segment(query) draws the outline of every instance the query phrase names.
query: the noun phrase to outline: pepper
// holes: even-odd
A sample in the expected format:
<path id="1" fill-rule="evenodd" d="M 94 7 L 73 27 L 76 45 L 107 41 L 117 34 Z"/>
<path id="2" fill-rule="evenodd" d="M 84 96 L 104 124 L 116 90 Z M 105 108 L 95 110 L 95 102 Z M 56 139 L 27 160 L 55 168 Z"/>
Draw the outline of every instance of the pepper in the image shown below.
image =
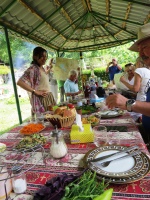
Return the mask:
<path id="1" fill-rule="evenodd" d="M 94 198 L 93 200 L 111 200 L 112 194 L 113 193 L 113 189 L 111 187 L 110 189 L 103 191 L 105 192 L 100 195 Z"/>

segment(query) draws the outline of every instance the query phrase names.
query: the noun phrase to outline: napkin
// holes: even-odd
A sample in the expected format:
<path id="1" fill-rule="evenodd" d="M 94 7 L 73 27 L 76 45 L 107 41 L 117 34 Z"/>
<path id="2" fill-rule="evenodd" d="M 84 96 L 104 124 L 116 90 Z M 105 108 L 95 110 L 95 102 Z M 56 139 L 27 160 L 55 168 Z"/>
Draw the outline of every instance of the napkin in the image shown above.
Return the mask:
<path id="1" fill-rule="evenodd" d="M 76 114 L 76 123 L 79 128 L 79 131 L 82 132 L 84 131 L 83 125 L 82 124 L 81 115 L 77 113 Z"/>

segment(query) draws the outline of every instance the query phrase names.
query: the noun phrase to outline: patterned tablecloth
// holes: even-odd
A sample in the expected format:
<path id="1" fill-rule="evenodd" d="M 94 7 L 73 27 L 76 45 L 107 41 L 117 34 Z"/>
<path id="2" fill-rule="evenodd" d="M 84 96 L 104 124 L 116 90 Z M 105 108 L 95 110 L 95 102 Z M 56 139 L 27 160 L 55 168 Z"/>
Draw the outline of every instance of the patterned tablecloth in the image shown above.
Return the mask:
<path id="1" fill-rule="evenodd" d="M 27 182 L 27 190 L 25 194 L 17 195 L 11 192 L 11 198 L 17 200 L 29 200 L 33 199 L 33 195 L 45 182 L 53 177 L 57 176 L 63 172 L 72 173 L 77 173 L 85 168 L 82 159 L 86 153 L 90 150 L 96 146 L 92 143 L 80 144 L 70 144 L 69 136 L 70 128 L 66 129 L 62 129 L 64 134 L 68 149 L 68 154 L 64 158 L 60 159 L 53 159 L 49 154 L 50 142 L 49 137 L 50 133 L 53 128 L 47 125 L 42 134 L 47 138 L 47 142 L 44 146 L 46 156 L 43 160 L 41 151 L 37 151 L 33 157 L 33 158 L 28 159 L 28 155 L 26 159 L 27 161 L 27 165 L 26 167 L 30 168 L 33 164 L 37 162 L 35 166 L 26 172 Z M 100 124 L 107 126 L 121 127 L 126 127 L 127 130 L 125 132 L 121 132 L 122 136 L 124 134 L 123 138 L 120 141 L 120 145 L 130 146 L 133 145 L 138 145 L 143 152 L 149 155 L 149 153 L 143 140 L 136 126 L 129 113 L 126 112 L 124 115 L 115 118 L 107 119 L 101 119 Z M 128 184 L 111 184 L 110 187 L 113 187 L 114 191 L 112 200 L 137 200 L 150 199 L 150 174 L 149 174 L 142 179 L 132 183 Z M 0 142 L 7 144 L 7 150 L 3 153 L 4 157 L 3 158 L 3 162 L 8 163 L 8 169 L 12 162 L 16 162 L 20 159 L 22 155 L 16 157 L 12 149 L 15 144 L 20 141 L 21 137 L 19 131 L 23 125 L 15 128 L 8 132 L 0 136 Z M 40 156 L 42 159 L 39 160 Z"/>

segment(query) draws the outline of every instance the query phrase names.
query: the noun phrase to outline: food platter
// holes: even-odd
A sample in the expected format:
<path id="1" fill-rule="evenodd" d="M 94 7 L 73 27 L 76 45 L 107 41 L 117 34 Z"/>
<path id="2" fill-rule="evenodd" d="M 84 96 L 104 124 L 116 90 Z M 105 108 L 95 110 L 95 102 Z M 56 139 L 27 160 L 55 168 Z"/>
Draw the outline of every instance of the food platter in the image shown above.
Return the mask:
<path id="1" fill-rule="evenodd" d="M 105 167 L 103 167 L 99 164 L 103 161 L 91 162 L 90 161 L 87 165 L 87 161 L 103 156 L 107 155 L 124 150 L 128 147 L 120 146 L 102 146 L 104 147 L 99 147 L 91 150 L 86 154 L 84 160 L 87 166 L 91 171 L 96 172 L 98 178 L 101 179 L 105 177 L 105 180 L 107 180 L 114 183 L 128 183 L 133 182 L 142 178 L 150 171 L 150 161 L 147 155 L 142 152 L 141 153 L 127 158 L 121 159 L 115 160 L 117 161 L 112 161 L 109 166 Z M 129 153 L 124 153 L 125 156 Z M 110 159 L 108 158 L 105 160 L 107 161 Z"/>
<path id="2" fill-rule="evenodd" d="M 119 110 L 105 110 L 107 111 L 102 111 L 100 112 L 101 116 L 101 118 L 114 118 L 122 115 L 123 113 L 123 111 Z"/>
<path id="3" fill-rule="evenodd" d="M 82 117 L 82 123 L 85 124 L 89 124 L 90 123 L 92 127 L 93 127 L 99 124 L 100 123 L 100 119 L 92 115 L 90 116 L 86 116 Z"/>
<path id="4" fill-rule="evenodd" d="M 41 125 L 38 129 L 37 131 L 30 131 L 30 127 L 31 123 L 28 124 L 20 129 L 19 132 L 21 135 L 28 136 L 34 134 L 40 133 L 42 131 L 46 128 L 46 126 L 42 124 Z M 39 124 L 34 124 L 35 126 Z M 27 128 L 29 129 L 27 130 L 28 129 L 25 130 L 26 127 Z M 26 130 L 28 131 L 26 133 Z M 25 131 L 25 132 L 24 133 L 24 129 Z"/>
<path id="5" fill-rule="evenodd" d="M 46 138 L 40 134 L 33 134 L 29 136 L 26 136 L 17 143 L 14 147 L 15 150 L 23 151 L 28 150 L 34 150 L 38 148 L 40 148 L 38 147 L 46 143 Z"/>

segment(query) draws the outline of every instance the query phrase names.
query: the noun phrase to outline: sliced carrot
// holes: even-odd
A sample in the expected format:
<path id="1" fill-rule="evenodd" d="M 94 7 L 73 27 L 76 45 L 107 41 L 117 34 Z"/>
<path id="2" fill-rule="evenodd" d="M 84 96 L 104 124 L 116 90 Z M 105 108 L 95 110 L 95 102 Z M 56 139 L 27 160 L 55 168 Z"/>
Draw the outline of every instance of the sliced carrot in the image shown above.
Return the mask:
<path id="1" fill-rule="evenodd" d="M 40 131 L 45 127 L 41 124 L 36 124 L 30 123 L 32 124 L 29 124 L 23 127 L 20 131 L 21 134 L 25 134 L 28 135 L 39 132 Z"/>

